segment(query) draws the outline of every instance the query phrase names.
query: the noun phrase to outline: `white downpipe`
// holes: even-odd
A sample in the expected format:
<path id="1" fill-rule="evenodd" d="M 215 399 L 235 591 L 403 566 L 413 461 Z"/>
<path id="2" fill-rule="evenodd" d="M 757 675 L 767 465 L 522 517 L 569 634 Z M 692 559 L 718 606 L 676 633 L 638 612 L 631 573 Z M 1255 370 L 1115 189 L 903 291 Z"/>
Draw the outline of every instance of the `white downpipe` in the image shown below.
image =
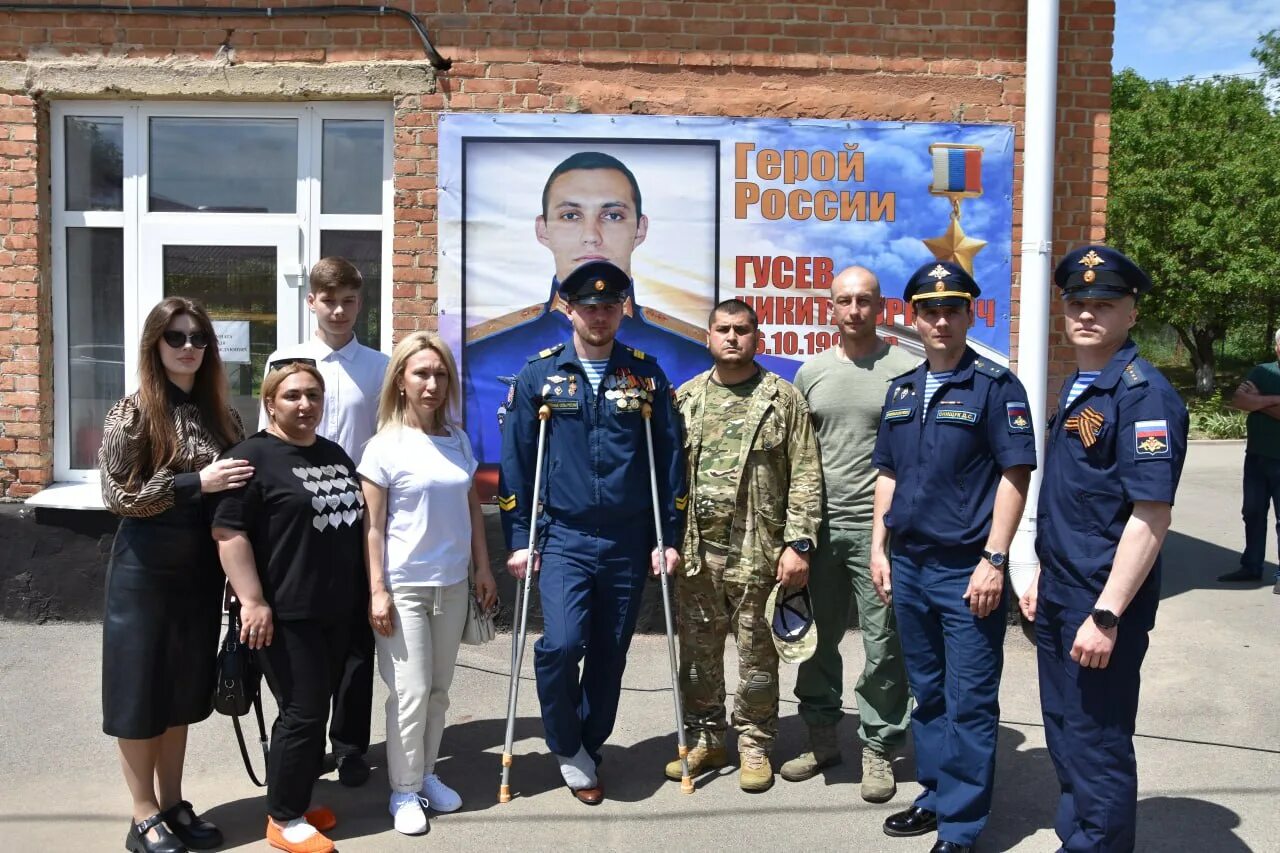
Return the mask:
<path id="1" fill-rule="evenodd" d="M 1024 121 L 1023 194 L 1022 202 L 1021 285 L 1019 309 L 1018 374 L 1028 393 L 1028 407 L 1033 417 L 1037 450 L 1043 451 L 1047 391 L 1050 279 L 1058 53 L 1059 0 L 1028 0 L 1026 101 Z M 1029 586 L 1039 565 L 1034 548 L 1036 532 L 1036 512 L 1042 476 L 1039 467 L 1031 477 L 1025 509 L 1010 550 L 1009 573 L 1014 592 L 1020 596 Z"/>

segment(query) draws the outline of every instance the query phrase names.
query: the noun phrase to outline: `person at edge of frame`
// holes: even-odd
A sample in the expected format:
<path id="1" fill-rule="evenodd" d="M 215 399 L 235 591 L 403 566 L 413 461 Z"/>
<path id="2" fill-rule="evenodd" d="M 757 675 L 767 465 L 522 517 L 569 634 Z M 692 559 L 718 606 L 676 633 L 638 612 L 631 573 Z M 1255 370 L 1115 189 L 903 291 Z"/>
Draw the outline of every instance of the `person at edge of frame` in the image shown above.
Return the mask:
<path id="1" fill-rule="evenodd" d="M 684 458 L 673 390 L 661 368 L 647 354 L 616 341 L 629 275 L 609 262 L 595 261 L 577 268 L 560 285 L 574 329 L 570 339 L 533 356 L 517 376 L 503 439 L 498 501 L 510 554 L 507 569 L 519 579 L 525 575 L 531 524 L 537 523 L 538 538 L 531 565 L 537 576 L 545 629 L 534 650 L 536 681 L 548 747 L 557 758 L 564 781 L 578 801 L 593 806 L 605 798 L 599 774 L 600 749 L 612 731 L 616 717 L 626 656 L 637 621 L 646 571 L 674 573 L 681 560 L 675 547 L 686 502 Z M 534 496 L 540 408 L 545 405 L 551 412 L 547 425 L 542 495 Z M 651 465 L 657 478 L 664 553 L 656 551 L 655 509 L 650 484 Z M 651 407 L 653 459 L 646 448 L 646 406 Z M 540 503 L 541 518 L 530 517 L 536 502 Z"/>
<path id="2" fill-rule="evenodd" d="M 1189 415 L 1177 392 L 1150 363 L 1140 358 L 1129 333 L 1137 320 L 1137 300 L 1152 286 L 1148 275 L 1124 254 L 1098 244 L 1070 251 L 1055 269 L 1054 280 L 1062 290 L 1068 342 L 1075 348 L 1077 371 L 1062 386 L 1059 403 L 1049 423 L 1043 484 L 1039 499 L 1036 548 L 1041 569 L 1020 603 L 1025 617 L 1034 621 L 1045 737 L 1061 789 L 1055 823 L 1062 850 L 1119 852 L 1135 850 L 1137 777 L 1133 739 L 1139 695 L 1140 672 L 1160 598 L 1161 548 L 1170 524 L 1172 505 L 1185 458 Z"/>
<path id="3" fill-rule="evenodd" d="M 1232 407 L 1248 413 L 1246 424 L 1246 440 L 1242 489 L 1242 514 L 1246 545 L 1241 553 L 1239 567 L 1218 577 L 1219 582 L 1256 583 L 1262 579 L 1266 549 L 1268 517 L 1273 508 L 1276 514 L 1276 532 L 1280 540 L 1280 329 L 1272 341 L 1276 360 L 1256 365 L 1236 389 L 1230 401 Z M 1280 571 L 1274 579 L 1273 592 L 1280 595 Z"/>
<path id="4" fill-rule="evenodd" d="M 728 764 L 724 740 L 726 731 L 724 645 L 727 636 L 734 636 L 740 665 L 732 719 L 740 758 L 739 786 L 746 792 L 765 792 L 774 784 L 770 753 L 777 736 L 779 705 L 779 656 L 773 642 L 765 605 L 777 583 L 794 589 L 805 586 L 821 514 L 822 475 L 807 405 L 794 385 L 757 365 L 754 358 L 761 335 L 754 309 L 739 299 L 720 302 L 709 315 L 709 346 L 715 367 L 682 384 L 676 398 L 688 441 L 688 496 L 693 509 L 686 525 L 683 570 L 675 591 L 680 615 L 680 681 L 685 727 L 689 737 L 688 770 L 693 775 Z M 665 766 L 667 779 L 682 780 L 682 763 L 678 759 Z"/>
<path id="5" fill-rule="evenodd" d="M 362 344 L 353 331 L 362 306 L 363 276 L 352 263 L 341 257 L 324 257 L 310 270 L 307 304 L 317 323 L 312 339 L 271 353 L 267 365 L 291 358 L 308 358 L 314 361 L 325 382 L 324 408 L 315 434 L 338 443 L 351 459 L 359 460 L 368 441 L 376 432 L 378 397 L 389 361 L 388 355 Z M 374 635 L 369 623 L 367 592 L 362 586 L 354 600 L 347 658 L 333 697 L 329 735 L 341 785 L 358 788 L 366 782 L 370 772 L 365 756 L 369 748 L 375 656 Z M 269 427 L 265 409 L 260 411 L 259 430 Z"/>
<path id="6" fill-rule="evenodd" d="M 1036 464 L 1034 434 L 1024 386 L 1007 368 L 979 357 L 966 342 L 979 285 L 958 263 L 946 261 L 922 265 L 909 279 L 903 296 L 916 310 L 915 324 L 926 350 L 927 362 L 893 380 L 887 393 L 872 462 L 877 467 L 871 552 L 872 579 L 881 598 L 894 606 L 915 706 L 911 714 L 917 778 L 923 789 L 911 806 L 884 819 L 883 830 L 890 837 L 912 837 L 938 832 L 932 853 L 970 853 L 988 818 L 993 790 L 1006 617 L 1004 573 L 1007 552 L 1025 503 L 1030 474 Z"/>
<path id="7" fill-rule="evenodd" d="M 919 359 L 901 348 L 888 345 L 876 335 L 876 320 L 885 304 L 878 279 L 871 270 L 855 265 L 840 272 L 831 284 L 832 319 L 840 335 L 838 344 L 802 365 L 794 381 L 808 402 L 823 466 L 823 514 L 810 575 L 818 642 L 814 656 L 800 665 L 795 690 L 801 716 L 808 726 L 810 750 L 783 764 L 779 774 L 788 781 L 803 781 L 842 761 L 836 729 L 843 715 L 843 667 L 838 645 L 848 629 L 851 597 L 856 607 L 865 661 L 854 690 L 858 711 L 861 752 L 861 798 L 872 803 L 888 802 L 897 793 L 891 757 L 904 746 L 909 725 L 910 699 L 905 664 L 892 607 L 879 598 L 872 583 L 869 562 L 876 470 L 871 463 L 886 385 L 895 377 L 919 364 Z"/>

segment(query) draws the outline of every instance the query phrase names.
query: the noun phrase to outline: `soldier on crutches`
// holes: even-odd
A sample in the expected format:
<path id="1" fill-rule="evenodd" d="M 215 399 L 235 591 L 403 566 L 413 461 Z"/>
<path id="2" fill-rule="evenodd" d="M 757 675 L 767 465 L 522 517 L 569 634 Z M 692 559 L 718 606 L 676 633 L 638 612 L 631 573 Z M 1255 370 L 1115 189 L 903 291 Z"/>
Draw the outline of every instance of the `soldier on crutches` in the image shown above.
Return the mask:
<path id="1" fill-rule="evenodd" d="M 671 385 L 654 359 L 615 340 L 631 278 L 623 270 L 605 261 L 592 261 L 571 272 L 559 286 L 573 330 L 571 341 L 539 352 L 522 368 L 511 390 L 504 427 L 499 500 L 510 555 L 507 569 L 524 583 L 522 599 L 527 602 L 533 572 L 538 577 L 544 634 L 534 646 L 534 665 L 546 739 L 559 764 L 564 781 L 578 801 L 593 806 L 605 797 L 598 771 L 600 750 L 614 726 L 627 652 L 638 617 L 647 568 L 672 574 L 680 563 L 674 544 L 681 529 L 686 474 Z M 509 778 L 517 689 L 514 682 L 509 690 L 508 731 L 500 801 L 510 799 Z M 512 679 L 518 679 L 527 603 L 523 603 L 513 654 Z M 657 531 L 652 525 L 657 494 Z"/>

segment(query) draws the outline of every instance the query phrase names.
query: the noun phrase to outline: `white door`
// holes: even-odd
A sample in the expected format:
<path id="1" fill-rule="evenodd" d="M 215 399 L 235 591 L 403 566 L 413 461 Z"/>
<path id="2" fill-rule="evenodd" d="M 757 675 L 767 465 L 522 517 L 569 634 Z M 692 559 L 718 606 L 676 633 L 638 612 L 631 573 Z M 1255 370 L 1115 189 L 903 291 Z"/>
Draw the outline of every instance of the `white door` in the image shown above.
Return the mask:
<path id="1" fill-rule="evenodd" d="M 169 296 L 184 296 L 203 303 L 217 329 L 222 357 L 230 385 L 232 404 L 237 408 L 249 433 L 257 429 L 258 395 L 267 357 L 275 349 L 299 342 L 306 335 L 304 324 L 305 267 L 301 253 L 302 229 L 298 222 L 220 223 L 208 216 L 196 221 L 150 226 L 142 232 L 137 309 L 125 311 L 127 340 L 139 339 L 141 321 L 153 305 Z M 136 364 L 126 364 L 126 375 L 136 376 Z M 136 358 L 136 348 L 126 348 L 126 357 Z"/>

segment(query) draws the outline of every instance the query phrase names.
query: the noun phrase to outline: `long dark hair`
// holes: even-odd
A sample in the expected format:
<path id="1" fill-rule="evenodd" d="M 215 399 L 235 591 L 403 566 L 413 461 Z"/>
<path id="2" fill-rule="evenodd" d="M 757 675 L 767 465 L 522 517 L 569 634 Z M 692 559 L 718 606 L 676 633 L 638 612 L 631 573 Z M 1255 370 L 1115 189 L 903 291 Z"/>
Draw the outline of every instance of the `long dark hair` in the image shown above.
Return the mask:
<path id="1" fill-rule="evenodd" d="M 229 392 L 211 320 L 201 304 L 185 297 L 173 296 L 164 299 L 149 312 L 142 329 L 139 362 L 139 406 L 141 417 L 142 437 L 147 449 L 142 456 L 148 466 L 148 470 L 134 472 L 139 482 L 172 463 L 178 451 L 176 434 L 170 408 L 167 376 L 159 350 L 160 340 L 173 318 L 185 314 L 191 317 L 209 341 L 200 366 L 195 374 L 191 397 L 200 412 L 204 425 L 217 438 L 224 449 L 237 441 L 238 432 L 228 405 Z"/>

